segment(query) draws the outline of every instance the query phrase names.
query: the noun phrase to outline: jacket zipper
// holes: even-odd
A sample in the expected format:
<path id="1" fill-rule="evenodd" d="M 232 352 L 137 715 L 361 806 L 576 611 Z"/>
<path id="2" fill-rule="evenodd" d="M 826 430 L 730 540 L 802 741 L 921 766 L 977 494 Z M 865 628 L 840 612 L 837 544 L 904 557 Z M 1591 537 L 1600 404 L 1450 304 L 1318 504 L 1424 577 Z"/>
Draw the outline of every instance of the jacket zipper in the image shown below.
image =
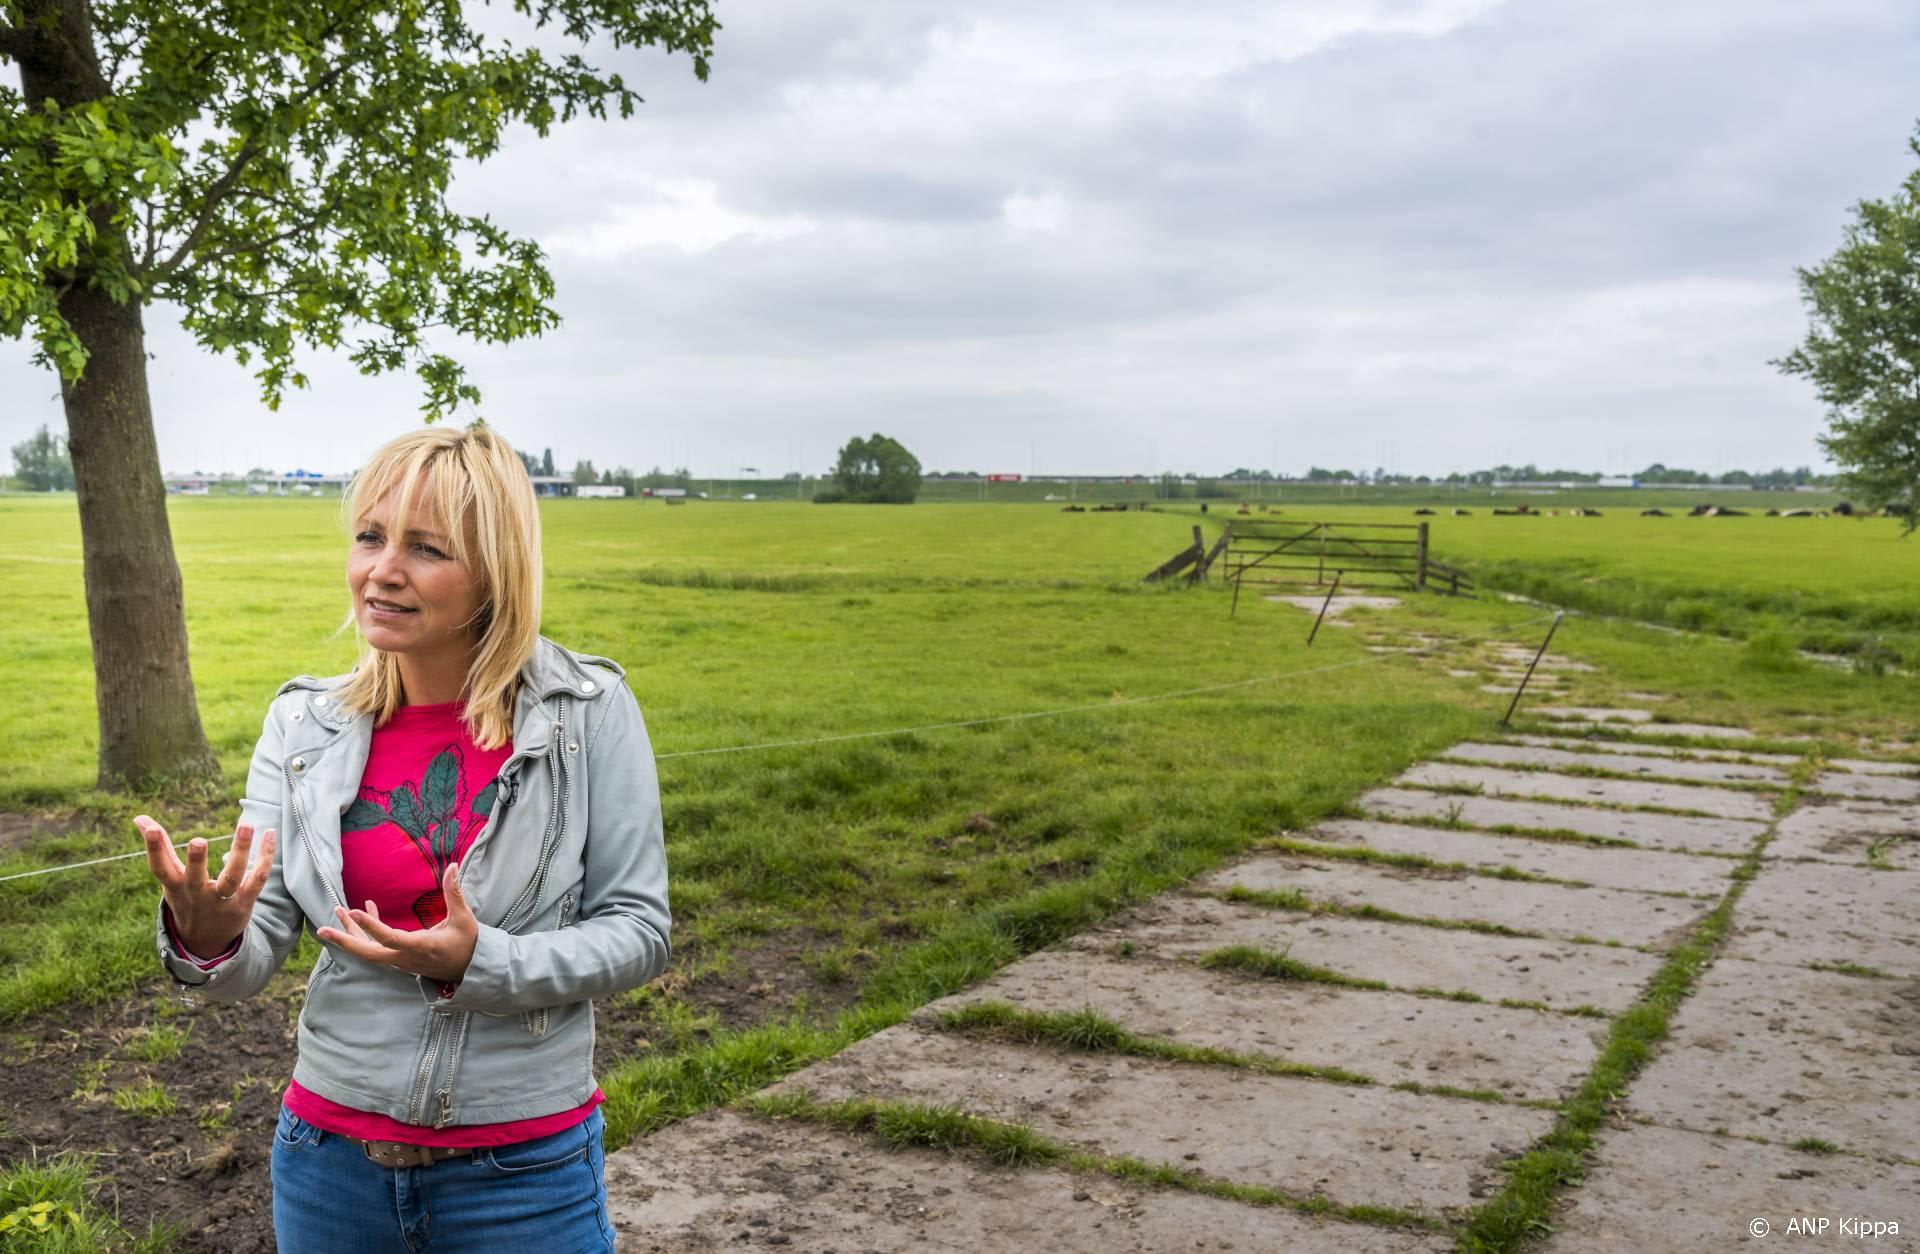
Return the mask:
<path id="1" fill-rule="evenodd" d="M 526 907 L 537 901 L 538 893 L 545 883 L 547 865 L 557 844 L 564 817 L 563 805 L 565 796 L 563 776 L 564 766 L 565 708 L 562 704 L 556 712 L 553 738 L 549 752 L 553 782 L 553 806 L 540 851 L 540 868 L 536 876 L 515 900 L 498 925 L 503 930 L 510 930 L 509 923 Z"/>
<path id="2" fill-rule="evenodd" d="M 325 871 L 316 855 L 298 805 L 296 783 L 289 765 L 283 761 L 283 776 L 285 780 L 289 808 L 292 815 L 297 836 L 310 861 L 318 871 Z M 337 907 L 343 907 L 341 896 L 335 892 L 332 880 L 323 872 L 320 877 L 329 899 Z"/>
<path id="3" fill-rule="evenodd" d="M 530 912 L 537 903 L 564 830 L 565 805 L 570 793 L 570 777 L 566 765 L 566 706 L 563 701 L 556 706 L 549 756 L 551 760 L 550 770 L 554 781 L 554 802 L 542 843 L 536 877 L 512 904 L 498 926 L 503 930 L 512 930 L 508 925 L 523 908 Z M 440 1109 L 436 1126 L 444 1126 L 451 1121 L 453 1078 L 458 1065 L 462 1033 L 457 1035 L 449 1057 L 447 1082 L 439 1093 Z M 543 1007 L 522 1017 L 529 1031 L 536 1037 L 544 1036 L 550 1021 L 550 1008 Z M 428 1057 L 423 1062 L 423 1071 L 416 1083 L 423 1083 L 426 1078 L 424 1067 L 431 1065 L 435 1044 L 430 1040 Z M 570 898 L 563 903 L 563 922 Z"/>
<path id="4" fill-rule="evenodd" d="M 539 870 L 536 878 L 530 910 L 536 906 L 550 872 L 553 859 L 556 855 L 564 828 L 564 818 L 570 790 L 570 769 L 567 764 L 570 755 L 560 735 L 556 735 L 555 742 L 559 767 L 557 797 L 558 823 L 551 846 L 543 850 Z M 560 926 L 565 927 L 564 912 Z"/>
<path id="5" fill-rule="evenodd" d="M 425 1117 L 425 1099 L 433 1065 L 438 1055 L 441 1038 L 451 1016 L 434 1013 L 428 1036 L 428 1041 L 417 1069 L 413 1089 L 409 1101 L 407 1123 L 420 1125 Z"/>
<path id="6" fill-rule="evenodd" d="M 448 1073 L 446 1081 L 438 1095 L 438 1112 L 435 1123 L 436 1128 L 444 1128 L 452 1122 L 453 1114 L 452 1097 L 459 1061 L 471 1012 L 463 1011 L 458 1013 L 452 1045 L 448 1057 Z"/>
<path id="7" fill-rule="evenodd" d="M 523 1020 L 530 1033 L 536 1037 L 544 1036 L 550 1024 L 551 1007 L 541 1007 L 523 1013 Z M 567 928 L 575 901 L 574 895 L 569 891 L 561 901 L 558 929 Z"/>

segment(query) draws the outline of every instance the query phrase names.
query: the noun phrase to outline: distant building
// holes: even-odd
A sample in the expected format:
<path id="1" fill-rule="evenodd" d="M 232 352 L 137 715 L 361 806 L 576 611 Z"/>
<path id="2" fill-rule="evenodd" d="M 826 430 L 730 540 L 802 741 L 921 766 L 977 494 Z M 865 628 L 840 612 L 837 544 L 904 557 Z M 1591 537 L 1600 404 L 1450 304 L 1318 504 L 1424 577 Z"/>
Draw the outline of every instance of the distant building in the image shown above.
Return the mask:
<path id="1" fill-rule="evenodd" d="M 625 498 L 627 489 L 621 485 L 581 485 L 576 490 L 575 495 L 584 499 L 608 499 Z"/>

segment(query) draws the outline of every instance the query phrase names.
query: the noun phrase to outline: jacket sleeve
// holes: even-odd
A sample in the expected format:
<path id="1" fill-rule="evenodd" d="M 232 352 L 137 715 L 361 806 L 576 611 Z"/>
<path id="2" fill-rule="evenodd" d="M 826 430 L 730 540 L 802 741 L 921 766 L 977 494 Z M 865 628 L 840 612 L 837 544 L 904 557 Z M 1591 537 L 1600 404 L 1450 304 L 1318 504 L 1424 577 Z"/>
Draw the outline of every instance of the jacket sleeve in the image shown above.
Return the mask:
<path id="1" fill-rule="evenodd" d="M 237 951 L 210 969 L 204 969 L 175 947 L 168 930 L 163 899 L 156 909 L 156 937 L 161 960 L 179 989 L 204 995 L 212 1001 L 239 1001 L 260 991 L 285 962 L 298 940 L 304 916 L 286 889 L 283 873 L 285 849 L 296 834 L 277 830 L 271 875 L 254 907 Z M 281 769 L 282 733 L 271 705 L 251 761 L 239 822 L 253 826 L 256 852 L 265 830 L 282 827 L 285 783 Z M 209 850 L 210 868 L 218 864 Z"/>
<path id="2" fill-rule="evenodd" d="M 608 995 L 645 984 L 663 972 L 670 957 L 668 883 L 656 765 L 639 706 L 627 683 L 617 682 L 601 699 L 607 708 L 596 731 L 585 742 L 588 821 L 579 923 L 565 928 L 518 934 L 481 924 L 472 960 L 457 989 L 440 1004 L 497 1013 L 567 1004 Z M 422 993 L 439 1001 L 428 986 Z"/>

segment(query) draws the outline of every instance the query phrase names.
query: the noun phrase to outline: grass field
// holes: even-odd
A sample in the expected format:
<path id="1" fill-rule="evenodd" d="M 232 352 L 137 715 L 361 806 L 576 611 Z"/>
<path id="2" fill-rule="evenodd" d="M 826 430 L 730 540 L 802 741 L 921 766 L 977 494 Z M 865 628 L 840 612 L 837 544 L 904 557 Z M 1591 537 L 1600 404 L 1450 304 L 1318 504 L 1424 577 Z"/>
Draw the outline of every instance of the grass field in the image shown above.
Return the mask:
<path id="1" fill-rule="evenodd" d="M 1193 518 L 1181 513 L 1067 514 L 1045 507 L 834 508 L 768 503 L 687 507 L 563 501 L 545 503 L 548 636 L 625 665 L 661 755 L 677 954 L 669 977 L 608 1007 L 600 1057 L 614 1142 L 735 1096 L 1268 837 L 1306 825 L 1446 743 L 1490 731 L 1503 701 L 1444 671 L 1366 652 L 1356 631 L 1324 631 L 1310 651 L 1301 612 L 1249 596 L 1230 620 L 1223 588 L 1142 588 L 1138 577 L 1187 542 Z M 107 1152 L 160 1125 L 203 1145 L 265 1133 L 248 1083 L 270 1095 L 292 1062 L 275 1042 L 214 1091 L 156 985 L 149 879 L 138 861 L 0 883 L 0 1024 L 12 1024 L 16 1069 L 71 1100 Z M 1913 554 L 1888 521 L 1497 518 L 1435 518 L 1435 551 L 1512 584 L 1562 578 L 1598 597 L 1698 583 L 1711 626 L 1740 631 L 1743 611 L 1795 623 L 1920 624 L 1920 601 L 1902 575 Z M 0 709 L 0 876 L 138 848 L 128 817 L 144 809 L 175 822 L 175 837 L 229 833 L 232 805 L 92 794 L 95 714 L 73 500 L 0 497 L 0 681 L 11 698 Z M 201 715 L 231 779 L 238 780 L 272 690 L 291 673 L 335 674 L 350 663 L 341 535 L 331 501 L 175 499 L 169 509 L 183 569 Z M 1685 693 L 1662 716 L 1730 721 L 1850 747 L 1857 729 L 1888 737 L 1920 733 L 1912 679 L 1815 667 L 1763 644 L 1651 633 L 1628 624 L 1571 619 L 1554 647 L 1607 665 L 1576 697 L 1604 701 L 1608 684 Z M 1517 604 L 1426 597 L 1395 615 L 1395 628 L 1539 639 L 1538 610 Z M 731 755 L 673 756 L 703 750 L 1085 706 L 1109 706 L 1051 717 Z M 43 1046 L 68 1021 L 120 1025 L 67 1056 Z M 6 1131 L 18 1093 L 0 1104 L 0 1168 L 18 1172 L 23 1145 Z M 1128 705 L 1135 697 L 1291 675 L 1180 700 Z M 297 971 L 270 999 L 297 1011 Z M 1399 508 L 1349 515 L 1408 522 Z"/>
<path id="2" fill-rule="evenodd" d="M 1479 507 L 1468 517 L 1441 514 L 1430 519 L 1433 555 L 1469 568 L 1492 587 L 1580 611 L 1744 638 L 1762 633 L 1780 634 L 1801 649 L 1856 658 L 1866 667 L 1920 667 L 1920 536 L 1906 537 L 1898 519 L 1853 517 L 1770 518 L 1760 514 L 1732 518 L 1642 517 L 1636 509 L 1603 509 L 1601 517 L 1499 516 Z M 1401 524 L 1419 521 L 1408 508 L 1372 505 L 1289 510 L 1281 518 Z M 1206 519 L 1214 527 L 1237 514 L 1216 508 Z M 1197 520 L 1197 505 L 1182 502 L 1167 507 Z M 1535 500 L 1541 511 L 1558 507 Z"/>

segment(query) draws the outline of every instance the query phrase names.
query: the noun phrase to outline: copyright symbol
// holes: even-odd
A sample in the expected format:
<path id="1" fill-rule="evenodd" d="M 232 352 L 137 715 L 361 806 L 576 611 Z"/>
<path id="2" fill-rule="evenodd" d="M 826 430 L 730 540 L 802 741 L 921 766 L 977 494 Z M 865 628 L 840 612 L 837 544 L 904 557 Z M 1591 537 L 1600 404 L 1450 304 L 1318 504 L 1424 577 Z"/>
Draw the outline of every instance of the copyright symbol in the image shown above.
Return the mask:
<path id="1" fill-rule="evenodd" d="M 1770 1222 L 1764 1218 L 1756 1218 L 1750 1221 L 1749 1228 L 1752 1235 L 1757 1238 L 1766 1236 L 1770 1231 Z"/>

